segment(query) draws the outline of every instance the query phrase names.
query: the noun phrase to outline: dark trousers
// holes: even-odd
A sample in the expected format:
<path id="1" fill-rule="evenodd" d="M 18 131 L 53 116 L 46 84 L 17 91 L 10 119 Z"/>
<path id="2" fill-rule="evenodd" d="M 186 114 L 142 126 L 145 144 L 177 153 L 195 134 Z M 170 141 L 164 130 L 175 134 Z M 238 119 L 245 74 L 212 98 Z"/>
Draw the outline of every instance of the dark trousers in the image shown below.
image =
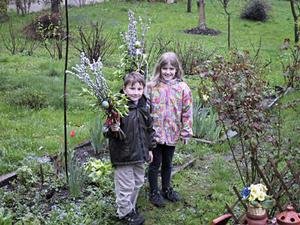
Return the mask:
<path id="1" fill-rule="evenodd" d="M 149 164 L 148 177 L 150 188 L 150 192 L 156 191 L 160 190 L 158 188 L 158 179 L 159 169 L 161 166 L 161 176 L 162 190 L 164 190 L 169 187 L 170 187 L 171 174 L 172 170 L 172 161 L 175 149 L 175 146 L 170 146 L 158 144 L 156 148 L 154 149 L 153 150 L 153 162 Z"/>

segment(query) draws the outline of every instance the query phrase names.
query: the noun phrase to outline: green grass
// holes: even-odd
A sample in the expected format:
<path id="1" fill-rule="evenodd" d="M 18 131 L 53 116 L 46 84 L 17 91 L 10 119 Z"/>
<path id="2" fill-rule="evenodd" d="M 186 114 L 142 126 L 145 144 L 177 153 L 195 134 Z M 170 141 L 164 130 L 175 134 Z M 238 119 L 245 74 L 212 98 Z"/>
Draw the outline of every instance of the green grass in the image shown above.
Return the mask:
<path id="1" fill-rule="evenodd" d="M 63 137 L 63 86 L 64 62 L 50 58 L 45 49 L 40 46 L 31 57 L 24 54 L 11 55 L 4 47 L 2 38 L 0 40 L 0 147 L 0 174 L 11 171 L 16 169 L 23 158 L 31 154 L 41 155 L 50 154 L 56 154 L 62 149 Z M 181 0 L 174 4 L 140 2 L 125 2 L 114 0 L 105 3 L 78 8 L 72 7 L 69 12 L 71 37 L 69 63 L 69 68 L 78 62 L 79 54 L 73 47 L 76 42 L 76 26 L 88 26 L 91 21 L 103 21 L 105 33 L 111 33 L 116 49 L 120 43 L 119 33 L 127 30 L 128 20 L 127 13 L 128 9 L 133 10 L 137 16 L 141 16 L 144 20 L 151 19 L 150 29 L 147 38 L 148 44 L 154 41 L 158 35 L 183 42 L 196 42 L 209 51 L 215 51 L 223 55 L 227 54 L 227 28 L 226 17 L 217 1 L 207 1 L 206 6 L 207 24 L 209 28 L 217 29 L 223 32 L 218 36 L 212 37 L 208 36 L 188 35 L 183 31 L 197 26 L 198 16 L 195 3 L 191 13 L 186 13 L 186 2 Z M 230 189 L 232 182 L 237 182 L 233 176 L 232 168 L 228 162 L 222 159 L 223 154 L 229 154 L 227 144 L 220 144 L 212 147 L 207 145 L 191 143 L 187 146 L 178 146 L 178 150 L 191 152 L 199 158 L 205 160 L 198 160 L 194 168 L 183 171 L 175 176 L 174 182 L 185 201 L 174 204 L 168 204 L 166 208 L 162 210 L 151 207 L 146 199 L 147 192 L 142 192 L 140 199 L 142 210 L 147 220 L 146 224 L 209 224 L 209 221 L 223 213 L 225 202 L 231 203 L 235 200 L 234 195 Z M 248 50 L 254 54 L 261 40 L 260 60 L 264 63 L 272 61 L 265 74 L 270 86 L 283 84 L 282 72 L 278 57 L 280 53 L 279 49 L 284 37 L 293 40 L 293 22 L 288 1 L 274 0 L 270 2 L 272 6 L 271 17 L 266 23 L 245 21 L 238 18 L 244 1 L 231 1 L 230 3 L 232 35 L 232 47 L 241 50 Z M 68 76 L 68 111 L 67 115 L 68 131 L 75 129 L 78 134 L 72 145 L 78 144 L 89 138 L 89 128 L 99 112 L 91 109 L 86 98 L 80 95 L 82 84 L 73 77 Z M 299 102 L 295 109 L 291 108 L 287 109 L 282 112 L 284 120 L 283 131 L 284 135 L 290 135 L 293 145 L 299 146 Z M 46 107 L 39 110 L 32 109 L 12 104 L 13 100 L 24 98 L 19 92 L 25 89 L 36 91 L 45 97 Z M 116 91 L 120 89 L 122 81 L 114 79 L 113 74 L 119 61 L 120 54 L 117 50 L 110 58 L 105 59 L 104 70 L 110 85 Z M 19 33 L 23 26 L 27 24 L 39 14 L 34 13 L 24 16 L 19 16 L 14 13 L 10 13 L 13 24 Z M 283 104 L 294 99 L 299 99 L 299 91 L 287 95 L 283 100 Z M 4 23 L 0 28 L 0 32 L 8 41 L 8 23 Z M 197 79 L 187 79 L 196 96 Z M 215 156 L 210 158 L 206 155 Z"/>

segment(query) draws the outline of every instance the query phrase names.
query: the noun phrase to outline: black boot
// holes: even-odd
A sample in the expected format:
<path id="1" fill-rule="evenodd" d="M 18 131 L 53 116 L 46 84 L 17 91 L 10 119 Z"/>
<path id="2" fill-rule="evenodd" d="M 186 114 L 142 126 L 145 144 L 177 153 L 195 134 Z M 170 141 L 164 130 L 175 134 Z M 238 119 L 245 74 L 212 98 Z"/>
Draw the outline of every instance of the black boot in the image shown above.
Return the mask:
<path id="1" fill-rule="evenodd" d="M 135 210 L 132 210 L 131 212 L 126 215 L 126 216 L 121 219 L 123 221 L 127 223 L 125 224 L 132 225 L 143 225 L 145 220 L 140 214 L 137 214 Z"/>
<path id="2" fill-rule="evenodd" d="M 165 202 L 159 191 L 152 191 L 150 194 L 149 199 L 152 204 L 158 207 L 163 207 L 165 206 Z"/>
<path id="3" fill-rule="evenodd" d="M 168 187 L 167 189 L 162 190 L 162 196 L 166 199 L 170 201 L 175 202 L 180 201 L 181 199 L 180 194 L 175 191 L 174 191 L 172 187 Z"/>

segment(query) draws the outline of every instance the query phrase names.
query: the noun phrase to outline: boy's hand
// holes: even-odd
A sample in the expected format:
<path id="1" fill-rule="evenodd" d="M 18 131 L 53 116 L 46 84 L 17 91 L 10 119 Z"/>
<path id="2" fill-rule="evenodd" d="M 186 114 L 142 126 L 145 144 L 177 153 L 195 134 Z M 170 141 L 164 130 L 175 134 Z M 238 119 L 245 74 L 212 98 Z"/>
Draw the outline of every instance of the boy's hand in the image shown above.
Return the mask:
<path id="1" fill-rule="evenodd" d="M 151 163 L 153 160 L 153 155 L 152 151 L 149 151 L 149 159 L 148 163 Z"/>
<path id="2" fill-rule="evenodd" d="M 110 127 L 111 131 L 116 132 L 120 130 L 120 123 L 114 123 L 116 124 L 112 124 Z"/>

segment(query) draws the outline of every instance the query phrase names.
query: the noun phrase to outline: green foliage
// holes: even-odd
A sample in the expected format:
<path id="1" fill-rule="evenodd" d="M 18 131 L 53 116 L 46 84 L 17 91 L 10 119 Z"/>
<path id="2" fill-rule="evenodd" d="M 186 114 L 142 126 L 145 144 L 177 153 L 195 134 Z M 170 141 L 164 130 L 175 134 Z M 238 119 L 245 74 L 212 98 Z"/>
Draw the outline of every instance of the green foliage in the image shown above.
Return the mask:
<path id="1" fill-rule="evenodd" d="M 87 172 L 89 178 L 92 182 L 97 184 L 103 192 L 110 192 L 112 189 L 113 183 L 110 175 L 112 174 L 112 167 L 110 162 L 104 161 L 98 159 L 92 158 L 87 163 L 85 167 L 85 171 Z"/>
<path id="2" fill-rule="evenodd" d="M 173 158 L 173 165 L 181 165 L 185 162 L 188 157 L 188 155 L 186 154 L 181 153 L 177 152 L 175 152 Z"/>
<path id="3" fill-rule="evenodd" d="M 33 172 L 31 168 L 28 166 L 24 165 L 24 166 L 19 167 L 17 171 L 16 172 L 18 181 L 23 185 L 28 188 L 31 186 L 36 184 L 37 182 L 37 174 Z"/>
<path id="4" fill-rule="evenodd" d="M 112 196 L 108 195 L 103 195 L 101 191 L 97 188 L 93 187 L 87 187 L 86 191 L 90 194 L 79 203 L 71 201 L 66 203 L 57 205 L 54 209 L 50 212 L 45 224 L 49 225 L 53 225 L 60 224 L 58 225 L 71 224 L 79 225 L 84 224 L 92 224 L 115 225 L 115 221 L 110 219 L 114 217 L 115 211 L 114 204 L 114 200 Z"/>
<path id="5" fill-rule="evenodd" d="M 11 214 L 4 209 L 5 208 L 0 207 L 0 224 L 3 225 L 12 225 L 13 223 Z"/>
<path id="6" fill-rule="evenodd" d="M 17 105 L 15 106 L 27 107 L 31 109 L 40 109 L 44 108 L 48 105 L 46 96 L 43 91 L 36 90 L 29 88 L 25 88 L 21 89 L 22 88 L 15 90 L 6 96 L 6 101 L 10 104 Z"/>
<path id="7" fill-rule="evenodd" d="M 193 128 L 194 136 L 198 138 L 202 138 L 211 141 L 216 141 L 220 138 L 221 130 L 222 130 L 221 126 L 219 126 L 217 122 L 218 118 L 218 113 L 214 112 L 213 108 L 204 108 L 201 103 L 196 101 L 193 106 L 194 106 L 193 113 Z"/>
<path id="8" fill-rule="evenodd" d="M 100 150 L 104 150 L 103 149 L 105 145 L 105 139 L 103 135 L 102 129 L 103 129 L 102 117 L 101 116 L 97 116 L 95 120 L 92 124 L 90 129 L 90 133 L 91 141 L 93 148 L 95 152 L 95 153 L 99 153 Z"/>
<path id="9" fill-rule="evenodd" d="M 70 194 L 71 196 L 76 198 L 80 196 L 81 192 L 85 182 L 85 175 L 86 177 L 84 170 L 74 157 L 69 157 L 68 170 L 69 174 L 69 178 L 68 182 Z"/>
<path id="10" fill-rule="evenodd" d="M 282 47 L 282 54 L 280 55 L 280 59 L 281 61 L 283 74 L 286 86 L 288 87 L 292 87 L 299 88 L 300 86 L 300 45 L 297 45 L 291 46 L 289 40 L 286 40 Z"/>

